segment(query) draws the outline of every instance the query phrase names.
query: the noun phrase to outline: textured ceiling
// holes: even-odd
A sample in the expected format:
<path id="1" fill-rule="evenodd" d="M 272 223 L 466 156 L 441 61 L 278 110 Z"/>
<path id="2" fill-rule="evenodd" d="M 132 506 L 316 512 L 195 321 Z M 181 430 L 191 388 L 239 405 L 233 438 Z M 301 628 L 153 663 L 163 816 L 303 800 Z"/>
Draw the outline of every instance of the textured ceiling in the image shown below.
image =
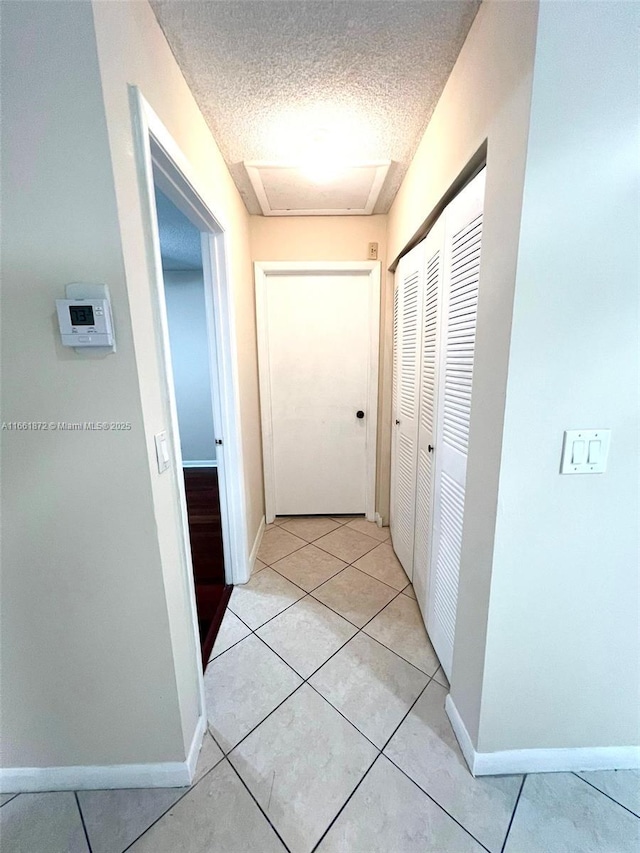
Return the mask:
<path id="1" fill-rule="evenodd" d="M 202 268 L 201 244 L 201 236 L 199 231 L 177 207 L 156 186 L 155 191 L 162 263 L 163 269 L 172 271 L 183 270 L 196 270 Z"/>
<path id="2" fill-rule="evenodd" d="M 374 212 L 387 212 L 444 86 L 477 11 L 480 0 L 245 0 L 151 0 L 151 5 L 251 214 L 261 211 L 242 161 L 299 162 L 320 144 L 334 148 L 346 162 L 392 160 L 392 164 Z"/>

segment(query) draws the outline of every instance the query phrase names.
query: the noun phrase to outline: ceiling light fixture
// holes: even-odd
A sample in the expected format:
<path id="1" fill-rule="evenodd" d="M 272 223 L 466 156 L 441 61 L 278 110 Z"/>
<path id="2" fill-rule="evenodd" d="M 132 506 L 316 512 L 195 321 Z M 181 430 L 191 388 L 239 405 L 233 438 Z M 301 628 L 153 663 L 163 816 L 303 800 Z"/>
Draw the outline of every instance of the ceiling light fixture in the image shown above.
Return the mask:
<path id="1" fill-rule="evenodd" d="M 310 181 L 317 184 L 327 184 L 335 182 L 344 174 L 348 167 L 346 164 L 340 164 L 328 158 L 325 159 L 317 158 L 316 159 L 301 163 L 299 167 L 301 173 Z"/>
<path id="2" fill-rule="evenodd" d="M 313 133 L 311 140 L 304 145 L 303 154 L 299 164 L 299 170 L 307 179 L 317 184 L 324 184 L 333 183 L 347 171 L 350 165 L 346 160 L 344 154 L 336 140 L 336 136 L 331 134 L 328 128 L 317 128 Z"/>

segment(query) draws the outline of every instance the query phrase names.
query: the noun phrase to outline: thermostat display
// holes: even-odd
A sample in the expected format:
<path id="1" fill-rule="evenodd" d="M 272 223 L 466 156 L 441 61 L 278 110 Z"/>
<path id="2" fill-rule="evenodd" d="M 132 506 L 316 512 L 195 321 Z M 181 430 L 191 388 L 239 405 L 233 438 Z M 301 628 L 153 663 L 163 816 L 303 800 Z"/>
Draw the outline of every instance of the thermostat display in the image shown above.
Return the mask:
<path id="1" fill-rule="evenodd" d="M 73 305 L 68 307 L 72 326 L 87 325 L 94 326 L 94 314 L 92 306 L 85 306 Z"/>
<path id="2" fill-rule="evenodd" d="M 88 299 L 76 298 L 74 299 L 56 299 L 56 305 L 61 337 L 63 345 L 76 348 L 81 347 L 112 347 L 114 343 L 113 330 L 109 299 Z"/>

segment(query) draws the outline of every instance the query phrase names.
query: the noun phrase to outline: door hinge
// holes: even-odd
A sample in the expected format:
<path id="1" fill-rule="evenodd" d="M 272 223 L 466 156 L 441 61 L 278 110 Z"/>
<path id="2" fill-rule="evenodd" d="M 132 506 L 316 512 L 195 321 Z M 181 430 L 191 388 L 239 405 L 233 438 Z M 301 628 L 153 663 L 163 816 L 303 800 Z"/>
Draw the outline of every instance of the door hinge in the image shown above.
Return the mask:
<path id="1" fill-rule="evenodd" d="M 215 444 L 219 446 L 223 444 L 223 443 L 222 439 L 215 439 Z"/>

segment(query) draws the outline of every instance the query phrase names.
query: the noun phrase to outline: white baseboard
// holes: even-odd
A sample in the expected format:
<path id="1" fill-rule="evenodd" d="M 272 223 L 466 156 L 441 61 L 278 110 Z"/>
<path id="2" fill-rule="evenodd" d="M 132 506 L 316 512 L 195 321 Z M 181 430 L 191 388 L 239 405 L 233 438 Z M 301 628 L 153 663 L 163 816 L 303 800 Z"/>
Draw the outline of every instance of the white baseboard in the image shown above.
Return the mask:
<path id="1" fill-rule="evenodd" d="M 186 787 L 190 785 L 193 778 L 206 727 L 206 718 L 204 715 L 199 718 L 186 761 L 160 763 L 93 766 L 35 767 L 27 768 L 0 768 L 0 793 L 29 793 L 46 791 L 145 788 L 160 787 Z"/>
<path id="2" fill-rule="evenodd" d="M 470 736 L 450 694 L 446 698 L 445 708 L 460 747 L 471 772 L 475 776 L 548 772 L 573 772 L 586 771 L 640 769 L 640 747 L 635 746 L 615 747 L 584 747 L 521 749 L 482 753 L 475 750 Z"/>
<path id="3" fill-rule="evenodd" d="M 249 560 L 249 579 L 253 573 L 254 570 L 258 552 L 260 547 L 265 530 L 265 517 L 263 516 L 260 522 L 253 546 L 250 553 Z"/>
<path id="4" fill-rule="evenodd" d="M 461 717 L 452 699 L 451 694 L 447 694 L 445 702 L 445 710 L 448 716 L 459 745 L 469 769 L 474 776 L 477 775 L 475 771 L 475 759 L 476 755 L 471 738 Z"/>
<path id="5" fill-rule="evenodd" d="M 384 527 L 383 526 L 383 520 L 381 515 L 377 512 L 376 511 L 374 520 L 376 525 L 380 528 Z"/>
<path id="6" fill-rule="evenodd" d="M 186 762 L 189 774 L 189 785 L 194 777 L 200 752 L 207 727 L 207 720 L 206 713 L 202 713 L 198 720 L 187 758 Z"/>

